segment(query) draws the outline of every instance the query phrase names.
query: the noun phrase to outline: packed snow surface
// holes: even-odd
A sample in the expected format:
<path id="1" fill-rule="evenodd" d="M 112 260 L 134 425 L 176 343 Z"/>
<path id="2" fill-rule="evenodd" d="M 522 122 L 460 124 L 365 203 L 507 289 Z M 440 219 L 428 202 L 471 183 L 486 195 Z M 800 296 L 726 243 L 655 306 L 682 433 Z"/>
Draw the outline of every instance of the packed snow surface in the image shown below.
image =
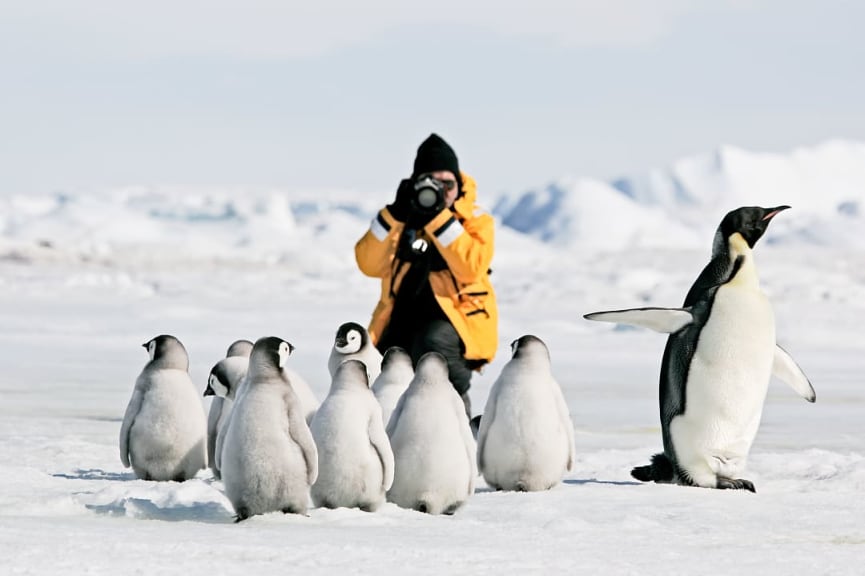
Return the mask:
<path id="1" fill-rule="evenodd" d="M 327 359 L 337 326 L 347 321 L 368 322 L 380 285 L 355 269 L 352 246 L 393 192 L 359 200 L 348 191 L 295 194 L 277 190 L 198 190 L 157 187 L 0 198 L 0 504 L 0 574 L 216 574 L 221 573 L 446 574 L 860 574 L 865 556 L 865 280 L 865 145 L 832 142 L 783 156 L 755 154 L 728 147 L 651 173 L 610 183 L 568 178 L 516 195 L 479 198 L 498 218 L 493 277 L 501 308 L 498 358 L 473 380 L 474 413 L 482 413 L 490 386 L 509 357 L 509 342 L 527 333 L 546 341 L 576 429 L 577 465 L 554 490 L 533 494 L 491 492 L 479 478 L 477 491 L 453 517 L 433 517 L 387 504 L 377 512 L 311 509 L 308 516 L 263 515 L 237 525 L 220 483 L 207 470 L 185 483 L 142 482 L 120 464 L 117 435 L 135 378 L 148 358 L 141 344 L 160 333 L 180 338 L 190 353 L 192 380 L 204 390 L 208 372 L 232 341 L 276 334 L 296 345 L 290 361 L 323 400 L 329 385 Z M 808 404 L 782 383 L 773 380 L 745 477 L 755 482 L 757 494 L 637 483 L 628 472 L 661 449 L 656 382 L 665 338 L 652 332 L 587 322 L 581 315 L 595 310 L 641 306 L 678 306 L 710 254 L 714 228 L 727 211 L 740 205 L 793 206 L 776 218 L 754 252 L 763 287 L 775 306 L 779 341 L 801 365 L 817 390 L 817 403 Z"/>

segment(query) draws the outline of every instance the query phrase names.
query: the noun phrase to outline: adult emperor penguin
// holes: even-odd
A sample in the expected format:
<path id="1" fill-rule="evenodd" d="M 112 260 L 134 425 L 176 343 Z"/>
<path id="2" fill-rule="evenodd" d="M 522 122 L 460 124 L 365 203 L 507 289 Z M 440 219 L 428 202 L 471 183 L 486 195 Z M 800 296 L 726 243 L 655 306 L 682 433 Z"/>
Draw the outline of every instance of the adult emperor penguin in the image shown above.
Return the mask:
<path id="1" fill-rule="evenodd" d="M 399 506 L 433 514 L 453 514 L 473 492 L 476 475 L 476 445 L 465 416 L 465 406 L 449 380 L 446 359 L 438 352 L 428 352 L 419 359 L 414 378 L 392 413 L 387 429 L 395 459 L 395 472 L 393 484 L 386 498 Z"/>
<path id="2" fill-rule="evenodd" d="M 318 468 L 316 447 L 300 406 L 299 401 L 282 369 L 292 350 L 291 344 L 277 337 L 264 337 L 255 342 L 250 358 L 245 389 L 235 403 L 225 436 L 221 462 L 222 478 L 226 495 L 231 502 L 240 521 L 253 515 L 276 511 L 305 514 L 309 501 L 309 487 L 316 481 Z"/>
<path id="3" fill-rule="evenodd" d="M 220 479 L 219 463 L 215 455 L 220 435 L 229 419 L 237 392 L 246 376 L 248 365 L 248 357 L 236 355 L 226 357 L 215 364 L 210 373 L 204 395 L 212 397 L 207 424 L 207 435 L 208 461 L 215 478 Z"/>
<path id="4" fill-rule="evenodd" d="M 383 422 L 387 425 L 391 414 L 402 395 L 408 387 L 414 375 L 411 358 L 403 348 L 395 346 L 385 351 L 381 365 L 381 372 L 372 385 L 372 390 L 381 407 Z"/>
<path id="5" fill-rule="evenodd" d="M 382 411 L 369 386 L 366 366 L 359 360 L 351 359 L 340 364 L 333 378 L 329 393 L 313 418 L 311 430 L 318 452 L 319 473 L 317 480 L 310 490 L 314 505 L 328 508 L 355 507 L 365 511 L 375 511 L 384 502 L 386 492 L 392 485 L 394 474 L 394 458 L 382 419 Z"/>
<path id="6" fill-rule="evenodd" d="M 375 347 L 366 328 L 355 322 L 348 322 L 343 324 L 338 328 L 331 353 L 328 360 L 328 366 L 331 377 L 336 373 L 336 369 L 342 361 L 352 358 L 360 360 L 366 365 L 369 375 L 369 382 L 373 383 L 381 371 L 382 355 Z"/>
<path id="7" fill-rule="evenodd" d="M 160 335 L 145 343 L 150 359 L 138 377 L 121 426 L 119 441 L 121 462 L 127 467 L 131 465 L 137 477 L 144 480 L 183 481 L 193 477 L 207 465 L 206 426 L 203 404 L 188 373 L 188 355 L 182 343 L 174 336 Z"/>
<path id="8" fill-rule="evenodd" d="M 816 395 L 808 379 L 790 356 L 776 344 L 774 315 L 770 303 L 760 288 L 752 250 L 774 217 L 790 206 L 779 206 L 774 208 L 744 207 L 729 212 L 720 223 L 715 236 L 712 257 L 689 291 L 682 308 L 645 308 L 588 314 L 586 319 L 631 324 L 670 334 L 663 356 L 660 378 L 660 407 L 664 452 L 653 457 L 650 465 L 634 468 L 631 475 L 638 480 L 701 486 L 710 488 L 755 490 L 753 482 L 738 477 L 745 467 L 747 457 L 759 425 L 771 374 L 787 383 L 809 402 L 815 402 Z"/>
<path id="9" fill-rule="evenodd" d="M 479 470 L 490 487 L 497 489 L 524 491 L 534 491 L 550 489 L 561 481 L 565 472 L 573 469 L 575 459 L 574 432 L 569 412 L 560 388 L 551 371 L 549 350 L 544 342 L 535 336 L 525 335 L 512 343 L 512 359 L 505 365 L 490 391 L 480 424 L 477 453 Z"/>

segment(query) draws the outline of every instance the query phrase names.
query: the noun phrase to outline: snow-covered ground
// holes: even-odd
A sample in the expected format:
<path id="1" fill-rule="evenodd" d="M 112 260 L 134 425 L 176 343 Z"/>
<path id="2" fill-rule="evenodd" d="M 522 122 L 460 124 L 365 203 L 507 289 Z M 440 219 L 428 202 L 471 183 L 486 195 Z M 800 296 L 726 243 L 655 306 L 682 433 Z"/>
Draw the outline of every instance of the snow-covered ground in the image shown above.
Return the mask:
<path id="1" fill-rule="evenodd" d="M 677 574 L 861 574 L 865 552 L 865 251 L 843 239 L 862 235 L 862 214 L 848 207 L 865 203 L 865 186 L 848 185 L 850 194 L 825 196 L 827 203 L 846 203 L 821 212 L 816 189 L 802 186 L 795 195 L 812 200 L 779 216 L 755 251 L 761 279 L 775 306 L 780 343 L 798 360 L 817 390 L 817 403 L 810 405 L 781 383 L 772 384 L 746 476 L 755 482 L 757 494 L 638 484 L 628 476 L 632 466 L 644 464 L 661 445 L 657 408 L 657 376 L 664 336 L 587 322 L 581 316 L 590 310 L 641 305 L 678 305 L 710 253 L 712 228 L 726 211 L 742 203 L 769 204 L 759 193 L 706 203 L 704 219 L 674 218 L 665 203 L 606 197 L 612 186 L 562 192 L 552 213 L 521 221 L 526 235 L 500 225 L 492 276 L 500 301 L 500 353 L 475 381 L 471 393 L 478 414 L 515 338 L 531 332 L 546 340 L 576 428 L 577 464 L 564 483 L 543 494 L 492 493 L 482 484 L 455 517 L 431 517 L 387 504 L 378 512 L 312 509 L 308 517 L 265 515 L 235 526 L 230 505 L 208 471 L 183 484 L 142 482 L 120 464 L 117 437 L 134 380 L 147 358 L 141 344 L 160 332 L 177 335 L 190 351 L 192 379 L 204 390 L 209 369 L 234 339 L 278 335 L 297 346 L 290 360 L 323 399 L 329 384 L 326 363 L 335 330 L 344 320 L 367 321 L 378 294 L 378 283 L 359 274 L 353 263 L 353 244 L 381 199 L 354 200 L 349 193 L 335 192 L 313 198 L 269 192 L 129 189 L 98 194 L 0 199 L 0 574 L 204 574 L 227 573 L 524 574 L 528 573 Z M 616 245 L 605 248 L 598 240 L 606 222 Z M 709 179 L 688 185 L 694 195 L 711 186 Z M 646 235 L 620 234 L 650 222 Z M 583 221 L 592 241 L 568 225 Z M 663 213 L 676 223 L 664 237 Z"/>

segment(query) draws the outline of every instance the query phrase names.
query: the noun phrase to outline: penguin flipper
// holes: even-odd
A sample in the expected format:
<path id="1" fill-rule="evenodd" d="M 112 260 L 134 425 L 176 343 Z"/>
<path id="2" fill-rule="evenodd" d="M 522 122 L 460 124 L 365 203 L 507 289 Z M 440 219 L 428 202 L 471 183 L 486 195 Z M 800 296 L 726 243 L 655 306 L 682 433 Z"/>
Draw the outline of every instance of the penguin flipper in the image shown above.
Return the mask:
<path id="1" fill-rule="evenodd" d="M 131 466 L 129 455 L 129 440 L 131 429 L 140 410 L 143 402 L 143 394 L 140 389 L 136 386 L 126 410 L 121 428 L 119 440 L 120 456 L 122 464 L 127 468 Z"/>
<path id="2" fill-rule="evenodd" d="M 382 421 L 379 407 L 379 412 L 374 414 L 371 418 L 368 424 L 368 431 L 371 445 L 376 453 L 382 466 L 382 487 L 385 492 L 391 488 L 394 478 L 395 462 L 393 452 Z"/>
<path id="3" fill-rule="evenodd" d="M 234 410 L 228 416 L 227 420 L 223 424 L 217 432 L 214 448 L 214 457 L 213 464 L 215 465 L 216 469 L 221 471 L 222 465 L 222 452 L 228 430 L 234 415 Z"/>
<path id="4" fill-rule="evenodd" d="M 485 455 L 486 441 L 489 429 L 495 419 L 498 397 L 498 393 L 489 395 L 488 400 L 480 420 L 476 440 L 477 444 L 476 451 L 478 469 L 483 472 L 485 468 L 485 463 L 484 459 Z"/>
<path id="5" fill-rule="evenodd" d="M 386 433 L 391 441 L 395 432 L 405 404 L 406 394 L 402 394 L 399 399 L 394 409 L 391 413 L 388 423 L 386 425 Z"/>
<path id="6" fill-rule="evenodd" d="M 212 467 L 215 462 L 215 458 L 216 442 L 219 431 L 219 422 L 222 412 L 224 399 L 215 395 L 212 400 L 207 423 L 207 461 Z"/>
<path id="7" fill-rule="evenodd" d="M 689 308 L 667 308 L 649 307 L 621 310 L 596 312 L 584 315 L 585 319 L 590 320 L 632 325 L 647 328 L 662 333 L 675 333 L 693 322 L 693 316 Z"/>
<path id="8" fill-rule="evenodd" d="M 786 383 L 801 396 L 809 402 L 813 403 L 816 399 L 816 393 L 807 377 L 792 357 L 782 348 L 776 345 L 773 363 L 772 372 L 774 376 Z"/>
<path id="9" fill-rule="evenodd" d="M 300 448 L 304 458 L 307 470 L 307 480 L 310 487 L 317 480 L 318 474 L 318 454 L 316 446 L 309 427 L 306 423 L 305 416 L 299 406 L 299 402 L 293 392 L 290 393 L 293 398 L 286 397 L 284 400 L 287 408 L 288 426 L 288 434 L 292 441 L 296 443 Z"/>
<path id="10" fill-rule="evenodd" d="M 566 471 L 573 471 L 575 463 L 576 455 L 574 432 L 573 425 L 567 405 L 560 387 L 557 383 L 554 390 L 557 410 L 560 421 L 565 430 L 567 439 L 568 449 L 568 459 L 566 465 Z"/>

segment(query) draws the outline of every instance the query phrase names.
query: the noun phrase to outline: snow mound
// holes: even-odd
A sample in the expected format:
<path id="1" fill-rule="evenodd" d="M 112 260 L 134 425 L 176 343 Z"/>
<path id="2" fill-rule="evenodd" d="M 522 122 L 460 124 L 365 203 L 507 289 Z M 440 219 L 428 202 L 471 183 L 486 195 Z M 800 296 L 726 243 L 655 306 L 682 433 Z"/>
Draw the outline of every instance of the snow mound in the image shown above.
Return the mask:
<path id="1" fill-rule="evenodd" d="M 793 209 L 773 221 L 764 243 L 865 250 L 865 157 L 865 143 L 831 141 L 812 148 L 802 148 L 787 154 L 756 153 L 725 145 L 713 152 L 684 158 L 667 167 L 608 183 L 589 179 L 565 178 L 536 189 L 494 197 L 480 196 L 493 207 L 502 238 L 512 232 L 529 246 L 541 243 L 560 253 L 582 250 L 593 252 L 629 251 L 644 248 L 709 249 L 717 225 L 728 211 L 744 205 L 792 205 Z M 365 196 L 349 190 L 295 191 L 272 189 L 147 187 L 137 186 L 96 193 L 0 197 L 0 260 L 23 262 L 93 260 L 111 263 L 254 262 L 288 266 L 313 274 L 352 267 L 351 249 L 379 208 L 390 200 L 391 192 Z"/>
<path id="2" fill-rule="evenodd" d="M 556 246 L 571 248 L 581 246 L 593 249 L 620 250 L 633 246 L 664 246 L 697 241 L 692 231 L 680 224 L 670 221 L 664 212 L 656 208 L 643 206 L 603 182 L 586 179 L 556 181 L 543 188 L 518 195 L 501 197 L 492 212 L 499 218 L 502 225 Z"/>
<path id="3" fill-rule="evenodd" d="M 794 208 L 772 225 L 771 236 L 775 242 L 865 247 L 860 231 L 865 223 L 863 211 L 865 204 L 865 143 L 834 140 L 809 148 L 799 148 L 788 154 L 758 153 L 731 146 L 722 146 L 712 153 L 683 158 L 667 168 L 652 170 L 647 173 L 614 181 L 612 185 L 623 194 L 644 206 L 660 208 L 672 219 L 698 229 L 704 235 L 711 232 L 726 212 L 739 206 L 753 205 L 772 206 L 786 204 Z"/>
<path id="4" fill-rule="evenodd" d="M 233 512 L 231 505 L 222 493 L 201 480 L 193 480 L 181 483 L 168 482 L 160 483 L 133 480 L 114 483 L 94 493 L 84 493 L 78 497 L 88 510 L 99 514 L 168 521 L 206 521 L 223 523 L 232 522 Z"/>

